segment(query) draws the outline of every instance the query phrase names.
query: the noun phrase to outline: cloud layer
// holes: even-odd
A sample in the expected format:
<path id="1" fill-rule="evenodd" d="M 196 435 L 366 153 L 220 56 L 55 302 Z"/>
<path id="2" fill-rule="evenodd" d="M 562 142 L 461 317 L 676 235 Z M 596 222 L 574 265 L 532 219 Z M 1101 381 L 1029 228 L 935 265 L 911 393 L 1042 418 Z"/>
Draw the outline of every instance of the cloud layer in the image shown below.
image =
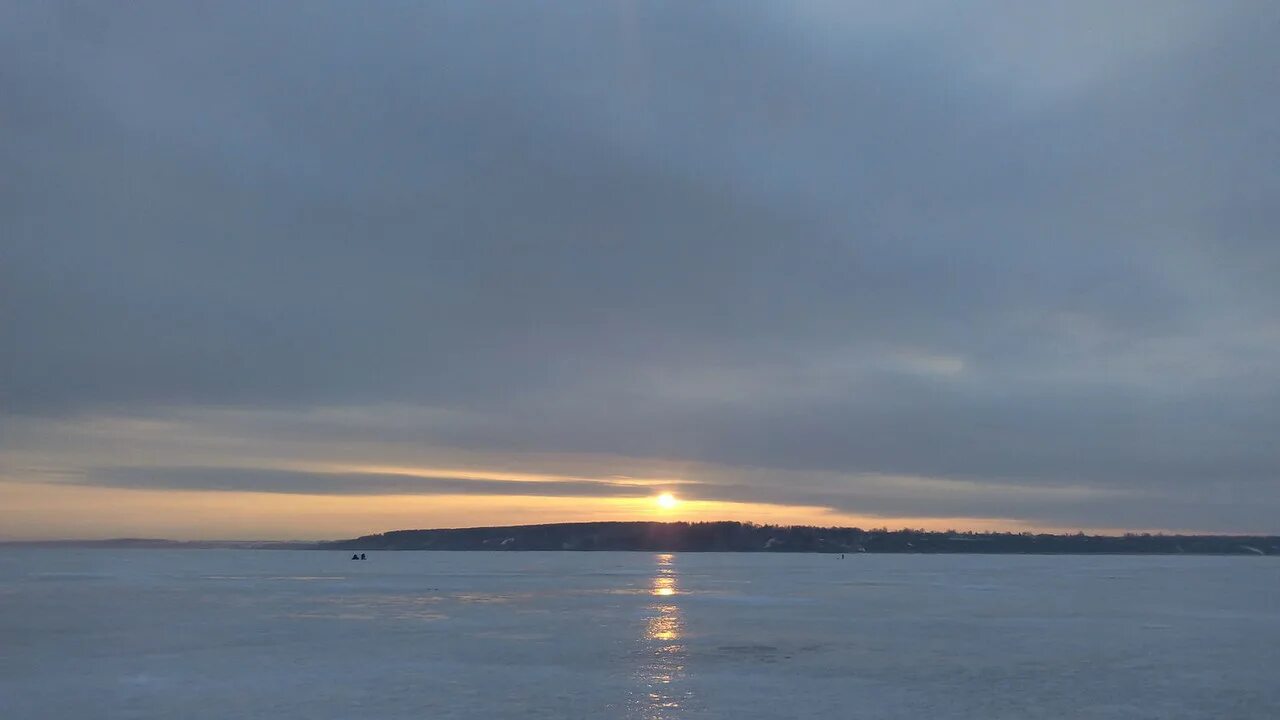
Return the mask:
<path id="1" fill-rule="evenodd" d="M 367 457 L 431 448 L 507 464 L 549 455 L 608 477 L 616 464 L 687 467 L 708 498 L 820 505 L 857 512 L 1014 518 L 1057 525 L 1280 531 L 1280 281 L 1280 91 L 1279 8 L 1257 3 L 915 3 L 905 10 L 860 3 L 484 6 L 471 3 L 355 8 L 339 3 L 104 6 L 18 3 L 0 10 L 3 183 L 0 187 L 0 373 L 6 478 L 29 480 L 29 467 L 59 465 L 113 486 L 153 482 L 132 463 L 85 453 L 92 423 L 200 417 L 197 430 L 263 439 L 258 455 L 306 460 L 336 443 L 360 443 Z M 267 491 L 361 493 L 362 478 L 326 474 L 324 483 L 263 472 L 234 480 Z M 203 471 L 184 449 L 192 438 L 169 437 L 155 459 L 176 487 Z M 867 478 L 904 478 L 895 489 L 866 493 Z M 144 441 L 135 435 L 106 448 L 115 456 Z M 608 495 L 607 483 L 573 490 Z"/>

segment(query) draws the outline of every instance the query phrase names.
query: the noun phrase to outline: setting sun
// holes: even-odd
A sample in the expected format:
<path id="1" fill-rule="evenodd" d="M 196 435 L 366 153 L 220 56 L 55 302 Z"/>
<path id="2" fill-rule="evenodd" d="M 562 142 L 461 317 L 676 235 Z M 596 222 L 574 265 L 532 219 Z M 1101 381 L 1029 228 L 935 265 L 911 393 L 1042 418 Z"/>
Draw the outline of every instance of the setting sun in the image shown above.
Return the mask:
<path id="1" fill-rule="evenodd" d="M 657 504 L 664 509 L 671 509 L 677 506 L 679 502 L 673 494 L 669 493 L 663 493 L 656 497 Z"/>

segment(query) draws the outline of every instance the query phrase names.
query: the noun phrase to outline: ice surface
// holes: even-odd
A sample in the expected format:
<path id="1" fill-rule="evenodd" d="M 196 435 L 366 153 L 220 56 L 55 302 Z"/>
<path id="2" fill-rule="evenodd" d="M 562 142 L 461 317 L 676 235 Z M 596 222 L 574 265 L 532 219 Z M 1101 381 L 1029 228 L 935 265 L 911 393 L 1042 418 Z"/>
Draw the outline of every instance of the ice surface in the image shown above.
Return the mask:
<path id="1" fill-rule="evenodd" d="M 375 553 L 362 563 L 340 551 L 8 550 L 0 559 L 0 718 L 308 718 L 954 718 L 1030 720 L 1036 718 L 1280 718 L 1280 564 L 1269 558 L 1155 557 L 882 556 L 596 553 Z"/>

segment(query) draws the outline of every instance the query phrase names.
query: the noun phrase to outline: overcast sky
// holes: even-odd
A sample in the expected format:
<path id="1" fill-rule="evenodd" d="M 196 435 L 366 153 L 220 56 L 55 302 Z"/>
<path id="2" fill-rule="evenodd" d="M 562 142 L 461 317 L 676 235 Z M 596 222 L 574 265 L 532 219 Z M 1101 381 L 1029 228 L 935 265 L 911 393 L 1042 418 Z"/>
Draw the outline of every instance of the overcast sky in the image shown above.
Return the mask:
<path id="1" fill-rule="evenodd" d="M 670 489 L 687 502 L 670 517 L 970 527 L 1280 532 L 1280 3 L 1260 2 L 813 2 L 293 3 L 3 3 L 0 19 L 0 536 L 330 537 L 410 527 L 659 516 L 649 496 Z"/>

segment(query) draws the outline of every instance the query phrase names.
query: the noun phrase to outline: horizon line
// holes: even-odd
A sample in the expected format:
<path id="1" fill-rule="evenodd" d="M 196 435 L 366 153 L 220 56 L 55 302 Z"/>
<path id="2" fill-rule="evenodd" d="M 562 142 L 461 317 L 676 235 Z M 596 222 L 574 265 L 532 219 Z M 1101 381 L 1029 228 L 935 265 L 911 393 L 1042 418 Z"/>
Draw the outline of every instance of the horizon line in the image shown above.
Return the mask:
<path id="1" fill-rule="evenodd" d="M 202 538 L 180 539 L 164 537 L 119 536 L 91 538 L 0 538 L 0 545 L 4 544 L 146 542 L 185 544 L 213 543 L 260 544 L 290 544 L 329 543 L 400 532 L 418 532 L 487 530 L 578 525 L 611 525 L 630 524 L 689 525 L 733 523 L 766 527 L 823 529 L 828 530 L 857 530 L 865 532 L 912 532 L 930 534 L 1014 535 L 1056 536 L 1061 537 L 1081 535 L 1093 537 L 1157 536 L 1174 537 L 1280 537 L 1280 533 L 1236 531 L 1219 532 L 1153 530 L 1113 530 L 1093 531 L 1082 529 L 1073 531 L 1027 530 L 969 530 L 958 528 L 934 530 L 904 526 L 893 528 L 886 526 L 863 527 L 859 526 L 768 523 L 732 520 L 602 520 L 521 524 L 462 526 L 423 528 L 402 528 L 371 532 L 351 537 L 299 538 L 292 539 L 266 538 L 247 539 L 239 538 Z"/>

